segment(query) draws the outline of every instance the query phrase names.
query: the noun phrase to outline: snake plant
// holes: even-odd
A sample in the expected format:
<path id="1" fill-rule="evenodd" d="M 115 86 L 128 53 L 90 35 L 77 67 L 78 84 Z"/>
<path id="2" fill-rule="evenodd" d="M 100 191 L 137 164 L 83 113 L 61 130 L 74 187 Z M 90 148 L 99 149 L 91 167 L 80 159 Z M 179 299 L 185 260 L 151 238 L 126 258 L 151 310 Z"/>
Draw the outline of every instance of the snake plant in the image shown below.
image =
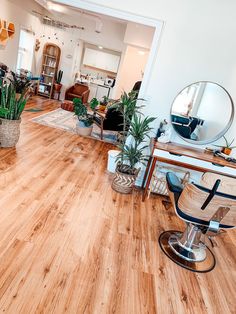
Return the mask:
<path id="1" fill-rule="evenodd" d="M 13 82 L 5 80 L 6 79 L 0 79 L 0 118 L 11 120 L 19 120 L 22 113 L 27 102 L 28 86 L 21 92 L 19 96 L 16 93 L 16 88 Z"/>

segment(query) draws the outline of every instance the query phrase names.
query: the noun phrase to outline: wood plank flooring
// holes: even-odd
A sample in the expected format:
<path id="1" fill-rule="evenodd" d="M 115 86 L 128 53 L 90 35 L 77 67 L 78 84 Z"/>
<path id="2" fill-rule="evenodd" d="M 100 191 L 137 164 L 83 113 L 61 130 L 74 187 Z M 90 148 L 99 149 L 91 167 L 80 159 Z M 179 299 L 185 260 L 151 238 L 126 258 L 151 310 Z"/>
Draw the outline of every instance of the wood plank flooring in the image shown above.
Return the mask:
<path id="1" fill-rule="evenodd" d="M 31 112 L 24 112 L 23 117 L 21 137 L 16 149 L 0 149 L 0 313 L 57 313 L 93 313 L 148 314 L 157 313 L 163 314 L 174 313 L 236 313 L 236 252 L 235 248 L 236 230 L 230 231 L 216 239 L 214 251 L 217 259 L 217 267 L 209 274 L 195 274 L 181 268 L 170 261 L 161 251 L 156 242 L 161 231 L 169 229 L 183 229 L 184 225 L 176 216 L 172 208 L 164 209 L 159 196 L 153 196 L 142 204 L 140 191 L 135 191 L 133 195 L 121 195 L 110 189 L 111 178 L 106 170 L 107 152 L 113 146 L 102 142 L 77 136 L 57 129 L 50 128 L 31 122 L 30 119 L 58 107 L 58 102 L 36 98 L 29 102 L 28 107 L 41 107 L 44 111 L 35 113 Z"/>

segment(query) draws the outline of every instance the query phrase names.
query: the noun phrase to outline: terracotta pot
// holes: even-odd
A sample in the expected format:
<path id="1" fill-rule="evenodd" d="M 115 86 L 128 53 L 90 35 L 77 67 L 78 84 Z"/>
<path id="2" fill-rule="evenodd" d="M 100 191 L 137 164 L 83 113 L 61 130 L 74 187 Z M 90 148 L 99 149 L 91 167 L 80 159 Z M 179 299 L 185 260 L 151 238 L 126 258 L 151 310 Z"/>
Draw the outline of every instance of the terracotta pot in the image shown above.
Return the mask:
<path id="1" fill-rule="evenodd" d="M 19 139 L 20 135 L 20 127 L 21 119 L 17 120 L 13 120 L 3 119 L 1 117 L 0 122 L 0 147 L 6 147 L 4 148 L 11 147 L 15 147 Z"/>
<path id="2" fill-rule="evenodd" d="M 93 125 L 89 126 L 90 127 L 85 126 L 83 122 L 82 121 L 78 121 L 76 127 L 77 134 L 84 136 L 91 136 L 92 131 L 93 127 Z"/>
<path id="3" fill-rule="evenodd" d="M 54 91 L 56 92 L 60 92 L 61 88 L 62 88 L 62 84 L 54 83 Z"/>
<path id="4" fill-rule="evenodd" d="M 223 147 L 225 148 L 222 148 L 222 153 L 227 154 L 225 155 L 230 155 L 232 151 L 232 149 L 227 147 Z"/>
<path id="5" fill-rule="evenodd" d="M 132 193 L 135 182 L 139 173 L 140 169 L 135 169 L 135 170 L 134 174 L 123 173 L 125 172 L 122 172 L 129 168 L 128 167 L 124 165 L 117 165 L 116 171 L 114 176 L 113 179 L 112 186 L 113 190 L 114 190 L 123 194 L 128 194 Z"/>

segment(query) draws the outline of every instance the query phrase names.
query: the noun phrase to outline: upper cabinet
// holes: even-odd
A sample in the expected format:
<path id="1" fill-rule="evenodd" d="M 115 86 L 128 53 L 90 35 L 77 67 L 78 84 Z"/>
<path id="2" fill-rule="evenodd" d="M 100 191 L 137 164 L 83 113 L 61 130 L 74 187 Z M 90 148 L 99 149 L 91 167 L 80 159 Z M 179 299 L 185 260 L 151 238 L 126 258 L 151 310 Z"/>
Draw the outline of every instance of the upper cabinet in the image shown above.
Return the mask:
<path id="1" fill-rule="evenodd" d="M 115 73 L 117 73 L 119 65 L 120 60 L 120 56 L 115 55 L 105 52 L 92 49 L 88 48 L 85 49 L 85 50 L 83 62 L 84 65 L 97 68 L 103 70 Z"/>

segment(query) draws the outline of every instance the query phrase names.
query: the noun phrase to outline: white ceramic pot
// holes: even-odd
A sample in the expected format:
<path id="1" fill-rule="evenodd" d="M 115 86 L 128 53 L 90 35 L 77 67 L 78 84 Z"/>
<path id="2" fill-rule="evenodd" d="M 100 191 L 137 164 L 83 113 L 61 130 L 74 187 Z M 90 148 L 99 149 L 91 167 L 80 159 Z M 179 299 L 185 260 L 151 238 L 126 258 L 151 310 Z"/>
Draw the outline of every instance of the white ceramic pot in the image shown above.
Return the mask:
<path id="1" fill-rule="evenodd" d="M 92 131 L 93 127 L 93 125 L 92 125 L 89 127 L 85 126 L 83 122 L 84 121 L 80 121 L 78 120 L 76 127 L 77 134 L 78 134 L 82 136 L 91 136 Z"/>

